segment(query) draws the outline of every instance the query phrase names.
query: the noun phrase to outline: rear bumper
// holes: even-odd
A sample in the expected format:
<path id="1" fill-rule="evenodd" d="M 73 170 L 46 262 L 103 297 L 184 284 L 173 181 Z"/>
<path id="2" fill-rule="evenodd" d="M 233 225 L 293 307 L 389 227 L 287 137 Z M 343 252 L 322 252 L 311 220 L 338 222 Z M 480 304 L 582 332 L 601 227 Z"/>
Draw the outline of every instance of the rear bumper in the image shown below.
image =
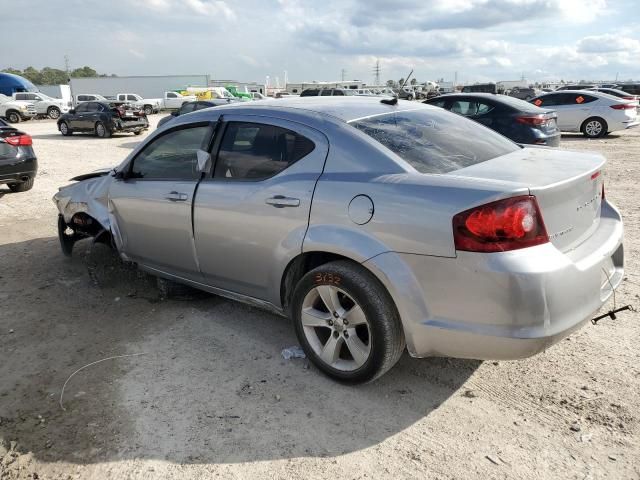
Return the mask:
<path id="1" fill-rule="evenodd" d="M 131 132 L 139 130 L 145 130 L 149 128 L 149 123 L 146 118 L 141 120 L 131 120 L 127 121 L 123 120 L 114 120 L 113 125 L 113 130 L 123 132 Z"/>
<path id="2" fill-rule="evenodd" d="M 9 164 L 4 163 L 0 163 L 0 184 L 18 182 L 22 182 L 26 177 L 31 178 L 36 176 L 37 170 L 37 160 L 34 158 L 27 160 Z"/>
<path id="3" fill-rule="evenodd" d="M 622 220 L 617 210 L 605 201 L 599 227 L 590 238 L 570 252 L 562 253 L 550 243 L 517 251 L 486 254 L 458 252 L 455 259 L 391 253 L 381 254 L 365 263 L 389 289 L 401 316 L 409 352 L 415 357 L 438 356 L 484 359 L 514 359 L 527 357 L 542 351 L 582 326 L 602 306 L 622 280 L 624 257 Z"/>

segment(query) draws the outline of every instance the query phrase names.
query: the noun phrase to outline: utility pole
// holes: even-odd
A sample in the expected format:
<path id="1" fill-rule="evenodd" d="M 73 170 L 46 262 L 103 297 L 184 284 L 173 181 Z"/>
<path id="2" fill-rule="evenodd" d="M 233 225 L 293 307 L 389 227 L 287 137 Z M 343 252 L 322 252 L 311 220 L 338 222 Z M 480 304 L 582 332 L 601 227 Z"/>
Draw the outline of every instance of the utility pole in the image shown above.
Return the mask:
<path id="1" fill-rule="evenodd" d="M 65 66 L 65 70 L 67 73 L 68 76 L 70 72 L 70 67 L 69 56 L 65 54 L 64 57 Z"/>
<path id="2" fill-rule="evenodd" d="M 380 77 L 381 71 L 379 59 L 377 59 L 375 65 L 373 69 L 374 79 L 374 84 L 377 86 L 381 85 L 380 84 Z"/>
<path id="3" fill-rule="evenodd" d="M 343 67 L 343 69 L 341 69 L 341 81 L 344 82 L 346 78 L 346 71 Z"/>

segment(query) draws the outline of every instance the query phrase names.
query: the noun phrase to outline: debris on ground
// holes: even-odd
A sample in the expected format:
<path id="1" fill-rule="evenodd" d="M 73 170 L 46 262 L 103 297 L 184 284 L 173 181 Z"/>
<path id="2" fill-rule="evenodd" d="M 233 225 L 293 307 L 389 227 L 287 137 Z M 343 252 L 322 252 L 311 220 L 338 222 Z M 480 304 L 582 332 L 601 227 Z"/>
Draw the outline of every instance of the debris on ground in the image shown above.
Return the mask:
<path id="1" fill-rule="evenodd" d="M 281 352 L 282 357 L 286 360 L 288 360 L 292 358 L 306 358 L 306 356 L 303 350 L 298 346 L 294 346 L 283 349 Z"/>

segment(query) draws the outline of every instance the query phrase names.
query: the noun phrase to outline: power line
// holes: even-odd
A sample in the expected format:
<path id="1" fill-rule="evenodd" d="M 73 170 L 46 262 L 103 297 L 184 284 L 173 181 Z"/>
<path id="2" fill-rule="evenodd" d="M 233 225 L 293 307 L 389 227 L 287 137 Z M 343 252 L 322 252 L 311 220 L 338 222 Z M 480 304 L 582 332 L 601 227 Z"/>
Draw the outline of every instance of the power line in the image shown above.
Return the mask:
<path id="1" fill-rule="evenodd" d="M 374 84 L 376 85 L 380 85 L 380 81 L 381 69 L 379 59 L 377 59 L 374 67 L 373 68 L 374 80 Z"/>

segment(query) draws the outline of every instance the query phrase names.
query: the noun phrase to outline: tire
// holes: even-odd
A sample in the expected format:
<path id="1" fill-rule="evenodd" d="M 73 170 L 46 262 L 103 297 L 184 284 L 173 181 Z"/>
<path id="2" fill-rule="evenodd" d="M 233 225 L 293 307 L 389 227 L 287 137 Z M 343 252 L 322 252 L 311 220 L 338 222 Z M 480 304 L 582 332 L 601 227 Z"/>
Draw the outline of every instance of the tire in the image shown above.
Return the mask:
<path id="1" fill-rule="evenodd" d="M 106 138 L 104 139 L 111 137 L 111 133 L 113 133 L 101 122 L 96 122 L 94 129 L 96 135 L 100 138 Z"/>
<path id="2" fill-rule="evenodd" d="M 340 382 L 353 384 L 371 381 L 382 375 L 397 363 L 405 348 L 404 336 L 399 316 L 391 297 L 381 283 L 365 268 L 348 261 L 335 261 L 320 266 L 307 273 L 299 282 L 294 292 L 291 305 L 291 315 L 298 339 L 308 358 L 317 368 L 330 377 Z"/>
<path id="3" fill-rule="evenodd" d="M 607 134 L 608 126 L 605 120 L 599 117 L 592 117 L 584 121 L 581 127 L 581 133 L 588 138 L 601 138 Z"/>
<path id="4" fill-rule="evenodd" d="M 32 177 L 27 180 L 27 181 L 20 183 L 18 183 L 8 184 L 8 186 L 12 192 L 17 193 L 21 192 L 25 192 L 32 189 L 34 184 L 34 178 Z"/>
<path id="5" fill-rule="evenodd" d="M 69 125 L 65 122 L 63 121 L 59 123 L 58 128 L 60 132 L 61 132 L 63 136 L 70 136 L 74 133 L 73 132 L 69 127 Z"/>
<path id="6" fill-rule="evenodd" d="M 145 105 L 144 107 L 144 111 L 145 115 L 151 115 L 153 113 L 153 109 L 151 105 Z"/>
<path id="7" fill-rule="evenodd" d="M 47 116 L 51 119 L 57 119 L 60 117 L 61 113 L 60 109 L 56 107 L 50 107 L 47 111 Z"/>
<path id="8" fill-rule="evenodd" d="M 18 123 L 21 121 L 21 117 L 18 112 L 11 110 L 6 113 L 6 118 L 9 123 Z"/>

